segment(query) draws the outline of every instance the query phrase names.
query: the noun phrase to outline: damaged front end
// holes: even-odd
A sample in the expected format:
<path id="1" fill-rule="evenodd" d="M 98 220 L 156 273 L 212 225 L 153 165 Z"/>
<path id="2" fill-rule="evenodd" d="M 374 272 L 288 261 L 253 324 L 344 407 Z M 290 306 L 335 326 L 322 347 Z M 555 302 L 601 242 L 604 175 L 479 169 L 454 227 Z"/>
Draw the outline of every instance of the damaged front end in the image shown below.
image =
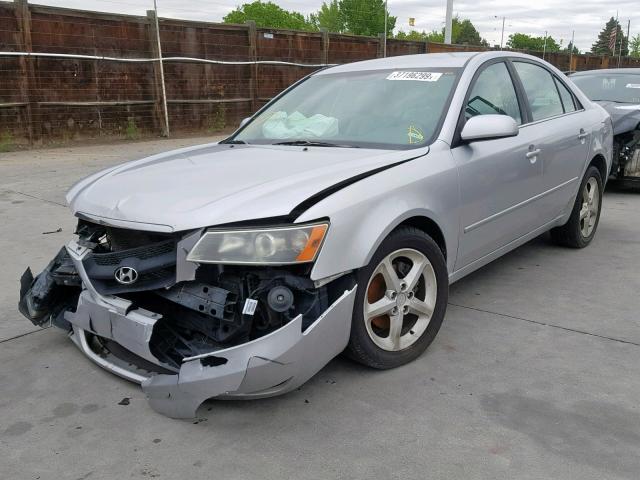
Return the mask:
<path id="1" fill-rule="evenodd" d="M 310 280 L 311 263 L 262 265 L 187 261 L 198 241 L 208 232 L 200 230 L 177 234 L 157 233 L 110 227 L 80 219 L 76 232 L 79 238 L 66 245 L 36 279 L 28 269 L 21 279 L 19 310 L 37 326 L 52 324 L 67 331 L 76 345 L 98 365 L 122 377 L 140 384 L 154 409 L 171 417 L 182 418 L 194 417 L 199 404 L 211 397 L 258 398 L 287 392 L 301 385 L 344 349 L 348 341 L 355 288 L 353 277 L 348 274 L 323 284 Z"/>

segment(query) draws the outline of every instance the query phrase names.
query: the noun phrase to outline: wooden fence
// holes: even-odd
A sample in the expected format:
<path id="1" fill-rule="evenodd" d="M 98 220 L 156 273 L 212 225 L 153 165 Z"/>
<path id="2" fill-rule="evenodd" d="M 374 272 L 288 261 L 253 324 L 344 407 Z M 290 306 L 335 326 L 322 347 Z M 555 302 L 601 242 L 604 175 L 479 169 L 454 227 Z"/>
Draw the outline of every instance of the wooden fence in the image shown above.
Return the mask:
<path id="1" fill-rule="evenodd" d="M 383 56 L 383 38 L 256 28 L 255 24 L 231 25 L 160 18 L 157 33 L 153 11 L 145 17 L 102 13 L 28 4 L 26 0 L 0 1 L 0 151 L 17 146 L 66 142 L 71 140 L 106 137 L 134 138 L 165 133 L 163 89 L 159 66 L 158 34 L 162 51 L 167 110 L 171 134 L 214 132 L 231 128 L 293 82 L 324 64 L 344 63 Z M 592 55 L 574 55 L 570 66 L 568 54 L 548 53 L 544 58 L 563 70 L 582 70 L 615 66 L 618 59 Z M 480 47 L 394 40 L 388 39 L 387 52 L 388 56 L 433 52 L 476 50 Z M 640 60 L 624 57 L 620 66 L 640 66 Z"/>

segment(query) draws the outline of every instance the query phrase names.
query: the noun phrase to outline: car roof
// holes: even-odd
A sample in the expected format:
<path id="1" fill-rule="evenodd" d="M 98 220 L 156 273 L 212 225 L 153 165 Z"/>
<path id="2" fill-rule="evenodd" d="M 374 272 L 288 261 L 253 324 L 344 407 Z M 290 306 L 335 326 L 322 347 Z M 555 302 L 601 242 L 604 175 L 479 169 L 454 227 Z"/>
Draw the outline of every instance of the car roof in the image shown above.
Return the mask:
<path id="1" fill-rule="evenodd" d="M 394 68 L 402 69 L 415 68 L 461 68 L 473 57 L 483 52 L 452 52 L 450 53 L 439 53 L 407 55 L 389 57 L 362 61 L 335 66 L 318 72 L 317 75 L 339 73 L 376 70 L 386 70 Z"/>
<path id="2" fill-rule="evenodd" d="M 640 75 L 640 68 L 618 68 L 616 69 L 598 69 L 583 71 L 576 72 L 571 74 L 571 76 L 575 76 L 597 74 L 636 74 Z"/>

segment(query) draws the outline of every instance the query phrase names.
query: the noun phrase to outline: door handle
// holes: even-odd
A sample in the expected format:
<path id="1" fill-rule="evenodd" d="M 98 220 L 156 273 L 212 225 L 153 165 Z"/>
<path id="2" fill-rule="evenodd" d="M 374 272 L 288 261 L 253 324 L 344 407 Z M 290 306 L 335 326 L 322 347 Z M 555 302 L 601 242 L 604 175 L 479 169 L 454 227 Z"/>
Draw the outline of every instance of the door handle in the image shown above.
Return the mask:
<path id="1" fill-rule="evenodd" d="M 530 160 L 530 163 L 534 164 L 537 160 L 537 156 L 540 154 L 541 150 L 539 149 L 535 149 L 529 151 L 525 154 L 526 158 Z"/>
<path id="2" fill-rule="evenodd" d="M 589 135 L 584 129 L 580 129 L 580 134 L 579 132 L 578 139 L 582 142 L 580 143 L 584 143 L 584 141 Z"/>

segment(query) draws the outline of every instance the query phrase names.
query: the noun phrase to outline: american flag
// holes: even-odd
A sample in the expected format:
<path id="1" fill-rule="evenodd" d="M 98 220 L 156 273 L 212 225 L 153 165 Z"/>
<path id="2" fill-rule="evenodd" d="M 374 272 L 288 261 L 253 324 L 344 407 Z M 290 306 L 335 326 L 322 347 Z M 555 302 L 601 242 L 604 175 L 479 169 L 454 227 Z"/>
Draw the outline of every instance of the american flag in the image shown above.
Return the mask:
<path id="1" fill-rule="evenodd" d="M 617 33 L 618 28 L 616 24 L 616 27 L 611 31 L 609 39 L 609 47 L 611 51 L 615 54 L 615 50 Z"/>

